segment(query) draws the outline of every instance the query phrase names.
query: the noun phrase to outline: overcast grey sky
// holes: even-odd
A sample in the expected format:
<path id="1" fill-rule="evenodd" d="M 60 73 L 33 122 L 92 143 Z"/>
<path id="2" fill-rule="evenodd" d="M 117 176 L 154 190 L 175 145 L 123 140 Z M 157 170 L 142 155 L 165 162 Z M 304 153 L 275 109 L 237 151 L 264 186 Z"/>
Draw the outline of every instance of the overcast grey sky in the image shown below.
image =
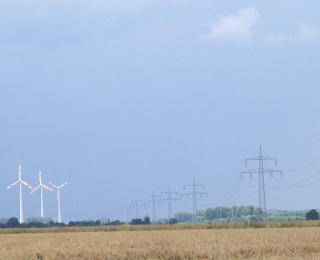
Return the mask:
<path id="1" fill-rule="evenodd" d="M 116 212 L 136 198 L 143 200 L 154 191 L 158 194 L 167 190 L 170 184 L 173 191 L 183 192 L 183 185 L 192 183 L 192 175 L 199 184 L 205 184 L 210 197 L 199 200 L 199 208 L 238 205 L 258 205 L 258 176 L 240 178 L 240 171 L 259 168 L 253 161 L 245 168 L 244 159 L 258 156 L 261 143 L 264 155 L 278 158 L 278 166 L 266 164 L 267 168 L 283 169 L 283 178 L 266 176 L 266 204 L 268 209 L 306 209 L 319 207 L 320 186 L 320 178 L 320 128 L 319 117 L 320 111 L 319 71 L 320 63 L 320 4 L 315 1 L 217 1 L 197 0 L 75 1 L 5 1 L 0 1 L 0 159 L 1 184 L 0 195 L 4 202 L 0 216 L 19 216 L 19 188 L 4 189 L 18 179 L 18 166 L 22 163 L 22 179 L 34 187 L 38 185 L 38 170 L 42 170 L 44 184 L 52 182 L 58 185 L 68 181 L 68 185 L 61 189 L 62 217 L 64 221 L 90 219 L 98 219 L 102 217 L 118 218 L 120 214 Z M 40 192 L 32 193 L 24 186 L 24 217 L 40 215 Z M 56 194 L 44 191 L 44 215 L 57 219 Z M 192 210 L 192 200 L 184 199 L 179 203 L 173 203 L 173 211 Z M 307 186 L 291 189 L 270 189 L 301 182 Z M 158 217 L 167 217 L 166 205 L 158 210 Z M 141 215 L 151 214 L 151 206 L 146 206 Z M 294 170 L 312 162 L 309 166 Z"/>

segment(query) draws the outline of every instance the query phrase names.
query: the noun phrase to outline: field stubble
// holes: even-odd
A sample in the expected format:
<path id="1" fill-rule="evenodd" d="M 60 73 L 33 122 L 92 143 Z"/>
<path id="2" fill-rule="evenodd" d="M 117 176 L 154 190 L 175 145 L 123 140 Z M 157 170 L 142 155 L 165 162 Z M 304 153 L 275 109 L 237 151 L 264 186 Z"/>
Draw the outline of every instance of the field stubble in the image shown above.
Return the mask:
<path id="1" fill-rule="evenodd" d="M 301 228 L 244 229 L 205 229 L 137 231 L 96 232 L 50 233 L 0 234 L 0 259 L 82 259 L 190 259 L 320 259 L 320 227 L 306 227 Z"/>

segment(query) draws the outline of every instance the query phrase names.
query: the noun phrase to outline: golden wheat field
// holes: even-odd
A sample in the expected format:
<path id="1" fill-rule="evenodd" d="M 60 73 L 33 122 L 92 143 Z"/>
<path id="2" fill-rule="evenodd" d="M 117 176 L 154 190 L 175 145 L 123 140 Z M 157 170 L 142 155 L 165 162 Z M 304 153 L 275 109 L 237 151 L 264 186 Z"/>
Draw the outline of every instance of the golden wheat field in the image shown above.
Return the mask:
<path id="1" fill-rule="evenodd" d="M 38 233 L 14 234 L 0 234 L 0 259 L 85 259 L 202 259 L 320 259 L 320 227 L 307 227 L 301 228 L 243 229 L 208 229 L 139 231 L 92 232 Z"/>

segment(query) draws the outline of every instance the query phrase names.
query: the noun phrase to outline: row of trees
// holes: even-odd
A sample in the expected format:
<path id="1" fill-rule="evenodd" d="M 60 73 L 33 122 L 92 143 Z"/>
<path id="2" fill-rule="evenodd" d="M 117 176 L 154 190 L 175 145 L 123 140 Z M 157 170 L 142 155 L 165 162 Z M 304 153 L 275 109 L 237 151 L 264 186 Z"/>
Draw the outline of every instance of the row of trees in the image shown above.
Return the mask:
<path id="1" fill-rule="evenodd" d="M 194 215 L 188 212 L 177 212 L 174 216 L 176 220 L 180 223 L 195 223 L 208 222 L 212 223 L 227 222 L 238 222 L 253 221 L 257 221 L 257 216 L 262 210 L 258 207 L 256 208 L 252 206 L 233 206 L 231 207 L 220 207 L 208 208 L 205 210 L 200 210 Z M 306 220 L 306 215 L 307 211 L 294 211 L 272 210 L 267 210 L 266 214 L 262 214 L 262 221 L 293 221 Z"/>
<path id="2" fill-rule="evenodd" d="M 43 217 L 29 217 L 24 219 L 24 223 L 37 222 L 44 223 L 42 224 L 47 224 L 53 221 L 54 220 L 50 217 L 45 218 Z M 0 218 L 0 223 L 5 224 L 8 222 L 9 218 L 3 217 Z"/>
<path id="3" fill-rule="evenodd" d="M 133 225 L 150 225 L 151 223 L 150 217 L 149 216 L 145 216 L 143 220 L 140 218 L 136 218 L 131 220 L 130 224 Z"/>
<path id="4" fill-rule="evenodd" d="M 47 222 L 43 221 L 43 219 L 35 219 L 28 222 L 25 222 L 20 224 L 17 218 L 2 218 L 0 224 L 0 228 L 34 228 L 57 227 L 77 227 L 86 226 L 84 227 L 91 226 L 101 226 L 103 225 L 108 226 L 117 225 L 121 225 L 125 224 L 125 223 L 118 220 L 114 221 L 112 221 L 108 220 L 107 222 L 103 223 L 99 220 L 93 221 L 94 220 L 75 221 L 71 221 L 67 224 L 63 223 L 53 222 L 52 220 Z M 141 219 L 134 219 L 128 224 L 135 225 L 146 225 L 151 224 L 151 220 L 150 220 L 149 216 L 145 216 L 143 220 Z"/>
<path id="5" fill-rule="evenodd" d="M 252 206 L 235 206 L 231 207 L 222 207 L 208 208 L 205 210 L 200 210 L 194 215 L 188 212 L 179 212 L 174 215 L 174 218 L 169 219 L 160 219 L 156 222 L 151 222 L 150 217 L 146 216 L 142 219 L 139 218 L 133 219 L 127 224 L 134 225 L 165 224 L 188 223 L 196 223 L 207 222 L 211 223 L 228 222 L 236 222 L 257 221 L 257 215 L 262 210 L 259 208 L 255 208 Z M 121 225 L 126 224 L 120 220 L 112 221 L 108 219 L 105 223 L 99 220 L 70 221 L 68 224 L 55 222 L 50 218 L 27 218 L 24 223 L 20 224 L 17 218 L 0 218 L 0 228 L 31 228 L 54 227 L 62 227 L 67 226 L 71 227 L 78 226 L 90 226 L 113 225 Z M 309 211 L 292 211 L 268 210 L 262 217 L 262 221 L 286 221 L 309 220 L 319 220 L 319 214 L 317 210 L 313 209 Z"/>
<path id="6" fill-rule="evenodd" d="M 47 223 L 46 223 L 39 221 L 35 221 L 25 222 L 20 224 L 17 218 L 9 218 L 6 223 L 0 222 L 0 228 L 34 228 L 53 227 L 62 227 L 67 225 L 64 223 L 60 223 L 51 221 Z"/>

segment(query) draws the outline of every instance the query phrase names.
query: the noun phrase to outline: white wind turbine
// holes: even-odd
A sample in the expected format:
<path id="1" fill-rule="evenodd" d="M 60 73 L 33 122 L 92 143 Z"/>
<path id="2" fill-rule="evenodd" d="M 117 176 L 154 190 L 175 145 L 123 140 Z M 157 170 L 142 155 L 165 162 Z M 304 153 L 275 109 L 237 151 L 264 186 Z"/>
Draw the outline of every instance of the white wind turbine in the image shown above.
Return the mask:
<path id="1" fill-rule="evenodd" d="M 23 218 L 23 211 L 22 194 L 22 186 L 21 184 L 23 184 L 31 189 L 33 188 L 28 184 L 25 182 L 21 180 L 21 170 L 22 168 L 20 164 L 19 169 L 19 177 L 18 181 L 17 181 L 14 183 L 7 187 L 7 189 L 9 189 L 18 183 L 20 184 L 20 219 L 20 223 L 23 223 L 24 219 Z"/>
<path id="2" fill-rule="evenodd" d="M 41 175 L 41 171 L 39 171 L 39 180 L 40 184 L 34 189 L 30 192 L 32 193 L 35 192 L 40 186 L 41 196 L 41 215 L 42 219 L 44 217 L 43 202 L 43 192 L 42 188 L 48 189 L 49 191 L 53 191 L 53 190 L 46 186 L 42 184 Z"/>
<path id="3" fill-rule="evenodd" d="M 50 182 L 48 183 L 57 189 L 57 193 L 58 207 L 58 223 L 61 223 L 61 215 L 60 200 L 60 188 L 67 184 L 68 184 L 68 182 L 61 184 L 63 185 L 57 186 Z"/>

